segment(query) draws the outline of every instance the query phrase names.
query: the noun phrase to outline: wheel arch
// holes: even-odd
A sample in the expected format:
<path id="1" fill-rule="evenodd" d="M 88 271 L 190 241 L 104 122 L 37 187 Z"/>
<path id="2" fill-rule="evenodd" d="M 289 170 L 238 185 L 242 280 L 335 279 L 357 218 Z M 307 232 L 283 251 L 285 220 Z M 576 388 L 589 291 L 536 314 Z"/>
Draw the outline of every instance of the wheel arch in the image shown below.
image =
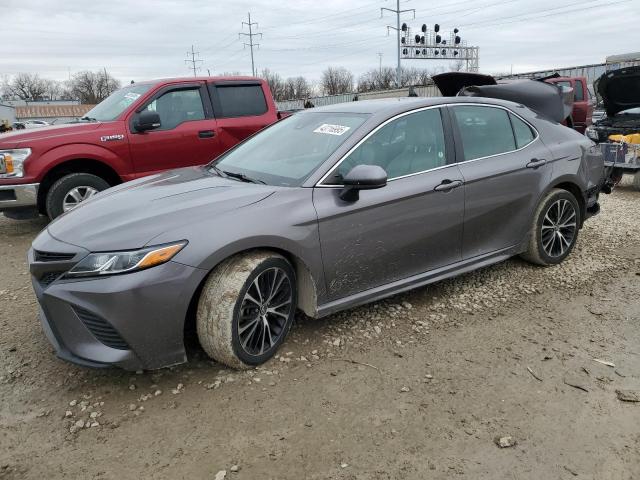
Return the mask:
<path id="1" fill-rule="evenodd" d="M 248 253 L 255 251 L 269 251 L 280 255 L 287 259 L 292 265 L 296 273 L 296 285 L 298 296 L 298 303 L 297 308 L 301 310 L 309 317 L 317 317 L 318 306 L 317 301 L 318 296 L 317 283 L 313 276 L 309 267 L 299 256 L 281 247 L 277 247 L 270 245 L 239 249 L 219 260 L 208 272 L 204 277 L 194 292 L 191 298 L 184 323 L 185 337 L 190 332 L 195 330 L 196 313 L 199 299 L 206 281 L 211 273 L 224 261 L 231 257 Z"/>
<path id="2" fill-rule="evenodd" d="M 561 189 L 567 191 L 573 195 L 576 199 L 580 208 L 580 222 L 579 229 L 583 226 L 586 213 L 586 201 L 579 185 L 573 181 L 569 179 L 560 179 L 552 184 L 549 189 L 545 192 L 545 196 L 552 188 Z"/>
<path id="3" fill-rule="evenodd" d="M 87 173 L 102 177 L 111 187 L 122 182 L 120 175 L 109 165 L 101 161 L 90 158 L 77 158 L 64 161 L 54 166 L 45 174 L 40 183 L 38 191 L 37 206 L 40 212 L 44 212 L 46 208 L 46 196 L 49 189 L 58 179 L 68 174 L 75 173 Z"/>

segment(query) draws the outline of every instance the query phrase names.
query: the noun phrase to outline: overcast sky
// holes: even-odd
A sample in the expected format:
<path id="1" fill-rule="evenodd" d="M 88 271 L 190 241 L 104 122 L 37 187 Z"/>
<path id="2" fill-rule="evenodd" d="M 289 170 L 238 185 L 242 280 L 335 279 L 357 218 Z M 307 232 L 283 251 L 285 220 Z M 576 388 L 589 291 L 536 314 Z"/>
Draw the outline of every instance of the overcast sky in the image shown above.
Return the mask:
<path id="1" fill-rule="evenodd" d="M 61 80 L 80 70 L 105 68 L 122 81 L 188 75 L 187 52 L 193 44 L 199 54 L 201 73 L 251 72 L 250 55 L 238 35 L 249 11 L 263 36 L 255 53 L 256 69 L 268 68 L 285 76 L 303 75 L 311 79 L 318 79 L 322 70 L 329 65 L 348 67 L 357 75 L 379 65 L 378 51 L 382 53 L 382 65 L 395 66 L 395 35 L 387 36 L 386 24 L 395 25 L 395 16 L 387 12 L 380 18 L 380 7 L 395 8 L 395 0 L 185 0 L 181 1 L 69 0 L 59 1 L 5 0 L 0 11 L 4 35 L 0 47 L 0 74 L 12 75 L 23 71 Z M 408 12 L 402 19 L 415 28 L 439 23 L 446 32 L 457 26 L 466 42 L 480 47 L 480 71 L 487 73 L 524 71 L 603 62 L 606 56 L 640 50 L 640 0 L 402 0 L 400 9 L 416 9 L 416 19 Z M 403 65 L 430 68 L 446 65 L 430 61 L 406 60 Z"/>

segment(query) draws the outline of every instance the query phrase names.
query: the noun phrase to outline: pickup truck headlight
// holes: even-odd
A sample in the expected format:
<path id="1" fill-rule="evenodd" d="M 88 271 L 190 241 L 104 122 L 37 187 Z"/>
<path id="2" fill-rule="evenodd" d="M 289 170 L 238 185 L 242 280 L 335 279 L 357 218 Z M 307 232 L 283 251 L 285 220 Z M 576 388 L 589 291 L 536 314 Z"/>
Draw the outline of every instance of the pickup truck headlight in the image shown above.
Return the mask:
<path id="1" fill-rule="evenodd" d="M 585 129 L 585 135 L 590 139 L 596 142 L 600 141 L 599 140 L 599 136 L 597 130 L 592 126 L 590 126 Z"/>
<path id="2" fill-rule="evenodd" d="M 64 277 L 68 278 L 93 277 L 128 273 L 145 269 L 160 265 L 167 262 L 177 254 L 187 243 L 186 240 L 173 244 L 149 247 L 134 251 L 94 253 L 87 256 L 71 269 Z"/>
<path id="3" fill-rule="evenodd" d="M 24 161 L 31 155 L 31 148 L 23 148 L 21 149 L 12 149 L 0 150 L 0 178 L 6 178 L 23 177 L 24 173 Z"/>

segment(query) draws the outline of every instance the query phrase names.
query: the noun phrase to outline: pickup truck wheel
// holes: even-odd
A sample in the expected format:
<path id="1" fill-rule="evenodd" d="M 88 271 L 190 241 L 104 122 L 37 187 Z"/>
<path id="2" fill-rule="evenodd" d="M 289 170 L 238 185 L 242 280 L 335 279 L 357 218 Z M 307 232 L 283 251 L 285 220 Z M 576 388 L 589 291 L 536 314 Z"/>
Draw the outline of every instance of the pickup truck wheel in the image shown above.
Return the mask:
<path id="1" fill-rule="evenodd" d="M 286 337 L 294 318 L 297 301 L 297 295 L 294 269 L 284 257 L 275 253 L 264 251 L 254 251 L 232 257 L 221 263 L 209 276 L 205 283 L 199 300 L 196 319 L 197 331 L 201 346 L 210 357 L 233 368 L 246 368 L 264 363 L 273 356 Z"/>
<path id="2" fill-rule="evenodd" d="M 574 247 L 577 239 L 581 217 L 580 208 L 576 199 L 572 193 L 561 189 L 553 189 L 541 201 L 534 215 L 530 235 L 528 249 L 520 256 L 531 263 L 545 266 L 559 264 L 567 257 Z"/>
<path id="3" fill-rule="evenodd" d="M 57 180 L 51 187 L 46 195 L 46 210 L 49 218 L 54 219 L 63 213 L 71 210 L 83 201 L 91 197 L 97 193 L 110 187 L 110 186 L 105 180 L 98 176 L 86 173 L 73 173 L 64 176 Z"/>

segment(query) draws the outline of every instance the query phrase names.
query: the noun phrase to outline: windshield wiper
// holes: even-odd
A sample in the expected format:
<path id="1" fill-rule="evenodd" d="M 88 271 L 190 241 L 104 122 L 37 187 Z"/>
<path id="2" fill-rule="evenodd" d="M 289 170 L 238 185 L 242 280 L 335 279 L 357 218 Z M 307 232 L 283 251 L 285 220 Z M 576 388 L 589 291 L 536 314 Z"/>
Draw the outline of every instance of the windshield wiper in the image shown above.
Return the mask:
<path id="1" fill-rule="evenodd" d="M 227 176 L 244 182 L 251 183 L 255 183 L 266 184 L 266 182 L 262 181 L 262 180 L 249 177 L 244 174 L 226 171 L 221 171 Z M 214 166 L 215 169 L 218 170 L 217 167 Z"/>
<path id="2" fill-rule="evenodd" d="M 80 118 L 81 121 L 96 122 L 97 122 L 97 119 L 91 117 L 85 116 L 84 116 Z"/>

